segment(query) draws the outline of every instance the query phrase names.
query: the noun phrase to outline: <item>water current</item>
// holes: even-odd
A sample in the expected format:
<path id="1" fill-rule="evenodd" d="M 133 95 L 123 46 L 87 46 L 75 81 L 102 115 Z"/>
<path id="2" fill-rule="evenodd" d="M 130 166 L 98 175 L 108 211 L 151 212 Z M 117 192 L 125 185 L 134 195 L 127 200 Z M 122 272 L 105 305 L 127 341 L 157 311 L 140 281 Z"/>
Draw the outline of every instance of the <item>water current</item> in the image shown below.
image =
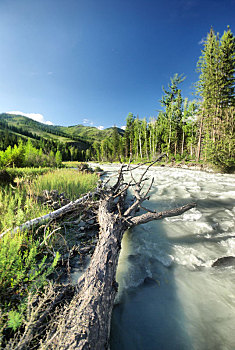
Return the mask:
<path id="1" fill-rule="evenodd" d="M 113 312 L 111 331 L 111 350 L 235 350 L 235 265 L 226 267 L 212 267 L 213 263 L 219 258 L 227 256 L 235 256 L 235 175 L 215 174 L 183 169 L 155 167 L 148 171 L 149 176 L 154 178 L 154 185 L 151 192 L 151 199 L 145 204 L 148 208 L 160 211 L 176 207 L 193 201 L 197 202 L 197 207 L 179 216 L 151 222 L 134 228 L 125 233 L 122 243 L 122 247 L 117 272 L 117 280 L 120 285 Z M 102 166 L 111 175 L 117 166 Z M 142 173 L 143 169 L 137 169 L 134 174 L 137 178 Z"/>

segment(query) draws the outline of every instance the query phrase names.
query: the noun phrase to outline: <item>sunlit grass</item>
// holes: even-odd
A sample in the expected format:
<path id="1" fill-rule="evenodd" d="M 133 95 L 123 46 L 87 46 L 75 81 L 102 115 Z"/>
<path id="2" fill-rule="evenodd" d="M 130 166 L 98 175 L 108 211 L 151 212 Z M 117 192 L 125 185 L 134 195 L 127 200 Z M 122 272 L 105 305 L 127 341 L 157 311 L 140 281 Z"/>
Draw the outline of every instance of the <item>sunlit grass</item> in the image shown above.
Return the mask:
<path id="1" fill-rule="evenodd" d="M 37 203 L 29 184 L 20 184 L 17 188 L 13 189 L 10 185 L 4 187 L 0 189 L 0 232 L 12 227 L 20 225 L 24 222 L 36 217 L 43 215 L 47 213 L 48 209 Z"/>
<path id="2" fill-rule="evenodd" d="M 77 168 L 80 163 L 81 162 L 75 161 L 63 161 L 62 164 L 64 167 L 69 168 Z"/>
<path id="3" fill-rule="evenodd" d="M 29 168 L 25 167 L 27 168 L 6 168 L 7 172 L 9 173 L 12 178 L 20 177 L 25 179 L 26 178 L 31 178 L 40 175 L 42 175 L 51 171 L 51 168 L 46 167 L 44 168 Z"/>
<path id="4" fill-rule="evenodd" d="M 81 173 L 76 170 L 68 169 L 60 169 L 52 171 L 46 173 L 42 170 L 43 175 L 35 177 L 32 176 L 33 172 L 29 169 L 22 173 L 22 170 L 18 172 L 14 169 L 16 175 L 17 175 L 15 184 L 0 187 L 0 232 L 2 232 L 9 228 L 19 225 L 29 220 L 43 215 L 49 212 L 48 208 L 37 202 L 36 197 L 41 194 L 43 190 L 58 190 L 60 193 L 65 192 L 68 199 L 73 200 L 80 197 L 81 195 L 93 190 L 96 186 L 98 179 L 97 174 L 87 174 Z M 38 173 L 35 171 L 34 175 Z"/>
<path id="5" fill-rule="evenodd" d="M 59 191 L 59 193 L 65 192 L 67 197 L 72 200 L 73 200 L 88 192 L 93 190 L 96 186 L 98 179 L 97 175 L 88 173 L 82 173 L 72 169 L 58 169 L 54 171 L 43 175 L 38 178 L 33 184 L 33 191 L 38 194 L 42 192 L 42 191 L 46 189 L 50 191 L 51 190 L 55 189 Z"/>

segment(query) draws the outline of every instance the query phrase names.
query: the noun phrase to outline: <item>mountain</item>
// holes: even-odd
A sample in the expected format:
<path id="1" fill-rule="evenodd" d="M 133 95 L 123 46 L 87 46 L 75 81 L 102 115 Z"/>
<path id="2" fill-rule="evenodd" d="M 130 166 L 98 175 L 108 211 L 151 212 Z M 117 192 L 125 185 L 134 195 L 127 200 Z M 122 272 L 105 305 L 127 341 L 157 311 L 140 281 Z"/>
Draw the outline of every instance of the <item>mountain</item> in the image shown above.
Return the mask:
<path id="1" fill-rule="evenodd" d="M 112 136 L 113 131 L 113 127 L 108 128 L 103 130 L 100 130 L 95 127 L 91 127 L 85 126 L 78 124 L 79 125 L 64 127 L 58 127 L 61 131 L 67 134 L 68 136 L 73 137 L 79 136 L 81 139 L 88 140 L 88 141 L 93 143 L 95 141 L 102 141 L 104 138 L 108 137 L 108 138 Z M 123 136 L 124 132 L 121 128 L 117 128 L 119 134 Z"/>
<path id="2" fill-rule="evenodd" d="M 107 137 L 111 137 L 114 128 L 109 128 L 102 130 L 100 130 L 94 127 L 90 127 L 81 125 L 70 126 L 68 127 L 52 125 L 43 124 L 41 123 L 21 115 L 17 115 L 2 113 L 0 116 L 0 135 L 8 134 L 13 135 L 18 138 L 29 138 L 37 140 L 43 139 L 56 142 L 65 143 L 76 146 L 76 148 L 83 150 L 89 148 L 94 141 L 101 141 Z M 123 130 L 118 128 L 118 132 L 123 136 Z"/>

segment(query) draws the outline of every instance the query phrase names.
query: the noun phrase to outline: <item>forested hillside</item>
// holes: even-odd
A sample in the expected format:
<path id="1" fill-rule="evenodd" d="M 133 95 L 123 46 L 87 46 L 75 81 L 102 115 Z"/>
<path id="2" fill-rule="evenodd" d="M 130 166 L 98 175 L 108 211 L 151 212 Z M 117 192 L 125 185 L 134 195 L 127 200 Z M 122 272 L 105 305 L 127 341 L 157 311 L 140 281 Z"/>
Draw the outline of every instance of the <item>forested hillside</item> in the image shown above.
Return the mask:
<path id="1" fill-rule="evenodd" d="M 13 115 L 4 113 L 0 115 L 0 150 L 5 151 L 9 145 L 10 146 L 18 145 L 21 140 L 24 144 L 30 139 L 33 145 L 38 149 L 42 149 L 49 154 L 52 150 L 55 154 L 58 150 L 62 153 L 63 160 L 88 160 L 92 152 L 91 153 L 92 144 L 95 140 L 101 142 L 106 137 L 111 137 L 113 128 L 109 128 L 105 130 L 99 130 L 94 127 L 88 127 L 81 125 L 67 127 L 42 124 L 29 118 L 19 115 Z M 119 129 L 120 136 L 123 134 L 123 130 Z"/>

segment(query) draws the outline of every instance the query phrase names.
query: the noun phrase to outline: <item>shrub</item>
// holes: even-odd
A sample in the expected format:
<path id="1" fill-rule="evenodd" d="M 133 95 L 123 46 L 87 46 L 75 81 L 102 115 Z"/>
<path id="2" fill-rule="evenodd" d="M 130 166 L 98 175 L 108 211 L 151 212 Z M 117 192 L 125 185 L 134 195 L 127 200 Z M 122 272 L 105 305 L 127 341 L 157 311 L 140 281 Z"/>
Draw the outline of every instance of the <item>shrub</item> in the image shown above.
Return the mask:
<path id="1" fill-rule="evenodd" d="M 59 254 L 57 253 L 54 259 L 49 259 L 47 255 L 43 254 L 44 247 L 41 245 L 39 239 L 35 240 L 33 236 L 29 236 L 24 232 L 19 232 L 13 237 L 9 234 L 4 235 L 0 242 L 0 292 L 1 318 L 0 323 L 2 328 L 11 328 L 15 331 L 21 324 L 23 319 L 29 293 L 34 294 L 42 289 L 47 283 L 47 278 L 53 271 L 59 259 Z"/>

